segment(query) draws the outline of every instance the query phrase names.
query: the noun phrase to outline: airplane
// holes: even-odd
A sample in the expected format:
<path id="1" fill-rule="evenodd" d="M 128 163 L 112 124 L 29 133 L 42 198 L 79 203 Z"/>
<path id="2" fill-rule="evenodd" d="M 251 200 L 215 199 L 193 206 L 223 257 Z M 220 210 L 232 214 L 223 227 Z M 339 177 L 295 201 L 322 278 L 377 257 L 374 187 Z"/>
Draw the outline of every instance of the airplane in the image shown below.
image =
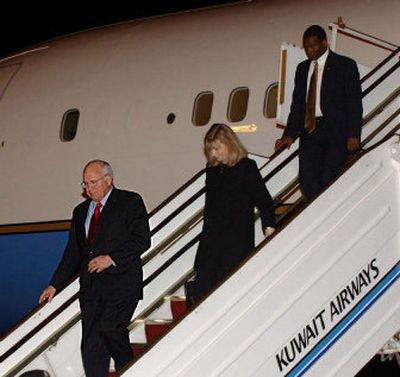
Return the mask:
<path id="1" fill-rule="evenodd" d="M 396 48 L 400 37 L 400 31 L 394 27 L 400 4 L 394 0 L 388 0 L 376 4 L 361 0 L 350 2 L 339 0 L 331 4 L 317 4 L 311 1 L 255 1 L 122 23 L 77 33 L 41 43 L 0 60 L 0 130 L 1 174 L 5 183 L 0 190 L 1 201 L 2 265 L 18 265 L 20 284 L 15 284 L 13 268 L 3 278 L 12 288 L 7 299 L 12 302 L 12 296 L 26 290 L 23 277 L 39 293 L 39 284 L 43 287 L 62 252 L 72 208 L 81 200 L 80 180 L 82 167 L 88 160 L 99 157 L 110 162 L 115 170 L 117 186 L 141 192 L 150 211 L 204 167 L 205 162 L 202 152 L 202 139 L 210 124 L 217 122 L 227 123 L 237 131 L 249 151 L 267 160 L 272 155 L 274 142 L 281 135 L 285 114 L 277 114 L 269 107 L 275 101 L 279 78 L 279 60 L 282 41 L 299 44 L 305 27 L 315 23 L 326 26 L 339 15 L 355 29 L 382 40 L 380 46 L 350 38 L 331 41 L 339 53 L 353 57 L 360 65 L 360 71 L 366 72 Z M 46 242 L 35 242 L 38 232 L 50 226 L 52 233 L 46 233 Z M 26 266 L 20 261 L 26 257 Z"/>

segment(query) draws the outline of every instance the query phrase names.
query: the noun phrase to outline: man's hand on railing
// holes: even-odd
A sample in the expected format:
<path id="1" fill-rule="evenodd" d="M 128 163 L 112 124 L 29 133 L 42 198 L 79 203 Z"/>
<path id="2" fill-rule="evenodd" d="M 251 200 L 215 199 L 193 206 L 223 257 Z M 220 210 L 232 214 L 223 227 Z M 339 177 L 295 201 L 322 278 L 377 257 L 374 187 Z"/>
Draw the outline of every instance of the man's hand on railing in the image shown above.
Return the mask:
<path id="1" fill-rule="evenodd" d="M 285 136 L 281 138 L 276 140 L 275 145 L 275 151 L 277 151 L 285 147 L 289 149 L 293 142 L 293 139 L 287 136 Z"/>
<path id="2" fill-rule="evenodd" d="M 41 304 L 45 302 L 50 303 L 52 300 L 56 292 L 56 288 L 54 288 L 54 287 L 50 285 L 46 288 L 45 288 L 39 298 L 39 304 Z"/>

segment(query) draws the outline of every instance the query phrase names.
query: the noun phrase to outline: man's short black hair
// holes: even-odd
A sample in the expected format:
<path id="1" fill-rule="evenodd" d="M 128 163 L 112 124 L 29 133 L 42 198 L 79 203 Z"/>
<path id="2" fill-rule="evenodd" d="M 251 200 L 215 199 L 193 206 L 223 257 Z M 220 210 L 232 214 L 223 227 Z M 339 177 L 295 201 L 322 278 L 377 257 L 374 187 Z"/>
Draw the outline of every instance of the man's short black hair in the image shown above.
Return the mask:
<path id="1" fill-rule="evenodd" d="M 303 35 L 303 41 L 310 38 L 311 37 L 317 37 L 320 41 L 328 39 L 327 38 L 326 33 L 324 29 L 321 26 L 317 25 L 310 25 L 305 31 Z"/>

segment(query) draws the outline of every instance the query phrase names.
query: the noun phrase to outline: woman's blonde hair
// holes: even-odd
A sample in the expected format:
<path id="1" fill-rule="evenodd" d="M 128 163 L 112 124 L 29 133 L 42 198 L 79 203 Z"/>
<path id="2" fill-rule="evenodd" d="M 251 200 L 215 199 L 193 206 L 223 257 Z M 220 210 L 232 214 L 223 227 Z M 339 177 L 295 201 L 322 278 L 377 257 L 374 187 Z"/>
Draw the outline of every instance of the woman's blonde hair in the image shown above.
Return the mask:
<path id="1" fill-rule="evenodd" d="M 212 157 L 210 153 L 214 143 L 218 141 L 227 146 L 228 150 L 228 157 L 227 166 L 233 166 L 237 163 L 243 158 L 247 156 L 247 151 L 240 141 L 237 136 L 230 127 L 224 124 L 218 123 L 214 123 L 210 128 L 206 134 L 204 138 L 204 152 L 209 166 L 215 166 L 220 163 Z"/>

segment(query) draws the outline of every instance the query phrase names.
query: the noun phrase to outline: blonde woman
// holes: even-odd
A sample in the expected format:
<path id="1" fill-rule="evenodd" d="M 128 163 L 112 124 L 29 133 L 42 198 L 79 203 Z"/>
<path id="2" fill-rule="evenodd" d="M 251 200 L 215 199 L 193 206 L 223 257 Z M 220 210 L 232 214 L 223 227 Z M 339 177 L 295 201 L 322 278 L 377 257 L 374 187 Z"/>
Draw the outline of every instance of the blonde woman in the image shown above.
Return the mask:
<path id="1" fill-rule="evenodd" d="M 193 290 L 193 300 L 198 301 L 248 255 L 254 248 L 254 208 L 258 208 L 261 217 L 263 230 L 266 237 L 270 236 L 275 230 L 275 222 L 272 199 L 263 181 L 255 162 L 247 157 L 247 151 L 231 128 L 224 124 L 213 124 L 204 137 L 204 153 L 207 160 L 206 177 L 206 193 L 203 230 L 196 256 L 194 267 L 196 274 Z"/>

